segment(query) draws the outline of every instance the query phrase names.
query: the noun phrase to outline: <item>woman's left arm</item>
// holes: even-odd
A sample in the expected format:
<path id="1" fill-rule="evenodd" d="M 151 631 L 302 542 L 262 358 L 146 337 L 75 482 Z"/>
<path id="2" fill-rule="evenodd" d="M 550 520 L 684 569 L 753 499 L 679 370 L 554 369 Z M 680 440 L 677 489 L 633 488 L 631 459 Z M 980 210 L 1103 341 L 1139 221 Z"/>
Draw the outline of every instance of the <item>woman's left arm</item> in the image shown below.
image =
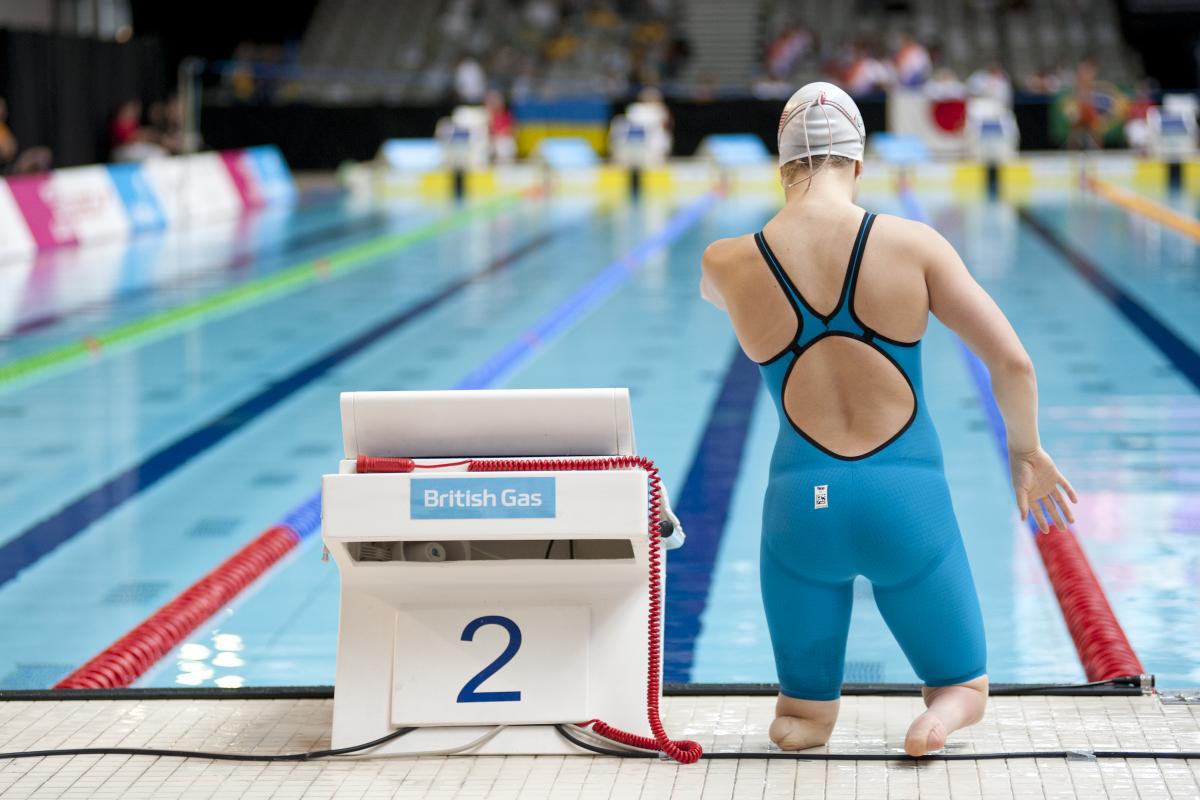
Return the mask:
<path id="1" fill-rule="evenodd" d="M 728 307 L 717 285 L 718 277 L 724 264 L 722 260 L 724 256 L 724 240 L 717 240 L 707 247 L 702 257 L 701 267 L 700 294 L 703 299 L 723 311 L 728 312 Z"/>

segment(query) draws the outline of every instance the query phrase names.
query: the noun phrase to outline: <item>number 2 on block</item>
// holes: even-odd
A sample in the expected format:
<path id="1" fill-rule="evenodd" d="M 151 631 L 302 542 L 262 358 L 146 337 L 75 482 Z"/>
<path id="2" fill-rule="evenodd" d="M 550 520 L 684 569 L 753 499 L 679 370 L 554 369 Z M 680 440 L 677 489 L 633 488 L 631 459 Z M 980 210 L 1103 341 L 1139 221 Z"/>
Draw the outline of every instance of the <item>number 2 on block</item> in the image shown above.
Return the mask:
<path id="1" fill-rule="evenodd" d="M 476 618 L 467 624 L 461 635 L 461 641 L 472 641 L 475 634 L 480 628 L 489 625 L 496 625 L 505 629 L 509 635 L 508 645 L 498 657 L 468 681 L 459 692 L 457 698 L 457 703 L 521 701 L 521 691 L 477 691 L 479 686 L 498 671 L 511 660 L 520 648 L 522 637 L 520 629 L 514 621 L 506 617 L 495 615 L 489 615 Z"/>

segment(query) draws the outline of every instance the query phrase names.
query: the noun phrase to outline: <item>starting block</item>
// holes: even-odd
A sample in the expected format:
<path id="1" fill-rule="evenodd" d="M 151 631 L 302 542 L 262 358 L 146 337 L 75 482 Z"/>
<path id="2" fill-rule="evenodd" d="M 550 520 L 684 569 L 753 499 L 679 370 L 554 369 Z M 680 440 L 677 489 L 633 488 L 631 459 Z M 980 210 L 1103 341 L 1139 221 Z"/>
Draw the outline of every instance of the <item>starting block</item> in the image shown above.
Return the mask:
<path id="1" fill-rule="evenodd" d="M 651 542 L 648 531 L 648 505 L 653 495 L 649 472 L 638 467 L 628 390 L 623 389 L 344 393 L 340 399 L 345 452 L 338 473 L 323 476 L 322 537 L 341 574 L 341 599 L 332 746 L 338 748 L 375 740 L 403 727 L 419 728 L 370 752 L 378 754 L 416 753 L 462 746 L 501 725 L 508 726 L 472 752 L 479 754 L 558 754 L 583 752 L 560 737 L 552 726 L 597 718 L 641 736 L 651 736 L 647 721 L 647 623 L 651 601 Z M 374 457 L 394 471 L 366 472 Z M 678 527 L 663 495 L 660 508 Z"/>

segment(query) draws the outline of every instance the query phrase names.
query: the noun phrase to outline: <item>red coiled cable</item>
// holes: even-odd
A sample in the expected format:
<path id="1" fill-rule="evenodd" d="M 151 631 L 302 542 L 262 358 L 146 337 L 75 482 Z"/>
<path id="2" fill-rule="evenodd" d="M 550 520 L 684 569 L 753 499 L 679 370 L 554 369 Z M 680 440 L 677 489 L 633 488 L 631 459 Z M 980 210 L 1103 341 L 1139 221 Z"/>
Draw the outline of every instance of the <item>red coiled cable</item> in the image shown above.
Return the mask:
<path id="1" fill-rule="evenodd" d="M 648 536 L 649 540 L 649 584 L 647 716 L 653 737 L 644 737 L 618 729 L 598 720 L 587 722 L 596 733 L 621 743 L 645 749 L 661 751 L 679 763 L 690 764 L 700 759 L 703 751 L 699 743 L 688 740 L 672 740 L 665 730 L 660 715 L 662 584 L 661 572 L 662 554 L 659 530 L 662 491 L 660 473 L 651 459 L 638 456 L 613 456 L 611 457 L 472 460 L 467 470 L 473 472 L 558 471 L 597 471 L 621 469 L 642 469 L 647 473 L 649 484 Z"/>
<path id="2" fill-rule="evenodd" d="M 359 455 L 356 462 L 356 473 L 410 473 L 417 469 L 436 469 L 467 465 L 472 463 L 472 459 L 465 459 L 456 461 L 427 464 L 418 464 L 413 458 L 399 457 L 376 457 Z"/>

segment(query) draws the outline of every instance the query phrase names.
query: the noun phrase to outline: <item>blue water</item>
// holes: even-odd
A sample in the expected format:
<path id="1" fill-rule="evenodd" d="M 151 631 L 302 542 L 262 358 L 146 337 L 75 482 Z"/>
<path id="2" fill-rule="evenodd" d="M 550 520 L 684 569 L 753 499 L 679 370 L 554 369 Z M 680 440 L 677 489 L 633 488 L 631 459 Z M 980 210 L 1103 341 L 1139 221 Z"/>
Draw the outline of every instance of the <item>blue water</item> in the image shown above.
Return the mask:
<path id="1" fill-rule="evenodd" d="M 667 634 L 668 679 L 773 682 L 773 665 L 757 588 L 759 510 L 776 422 L 771 404 L 740 361 L 724 317 L 696 294 L 700 253 L 712 238 L 754 231 L 772 214 L 771 198 L 734 195 L 709 206 L 667 247 L 653 247 L 670 219 L 697 198 L 629 205 L 586 200 L 531 201 L 339 274 L 0 386 L 0 563 L 22 568 L 0 587 L 0 688 L 48 687 L 117 638 L 310 496 L 341 454 L 337 393 L 345 389 L 433 389 L 460 385 L 533 328 L 549 333 L 499 375 L 498 387 L 630 386 L 640 451 L 656 459 L 691 534 L 687 548 L 672 555 Z M 1038 365 L 1043 441 L 1080 492 L 1078 535 L 1136 651 L 1163 686 L 1200 686 L 1200 646 L 1194 634 L 1200 586 L 1200 400 L 1195 381 L 1009 207 L 925 193 L 918 202 L 1008 314 Z M 454 211 L 426 204 L 360 207 L 334 203 L 125 246 L 60 251 L 30 263 L 0 264 L 0 364 L 26 357 L 383 235 L 414 229 Z M 966 361 L 954 336 L 934 322 L 925 341 L 926 394 L 944 446 L 953 496 L 982 598 L 993 681 L 1077 681 L 1084 676 L 1030 535 L 1011 508 L 1006 471 Z M 313 536 L 142 678 L 143 686 L 331 684 L 337 635 L 338 573 Z M 1029 211 L 1193 351 L 1200 348 L 1200 255 L 1194 240 L 1097 200 L 1066 194 L 1034 196 Z M 848 654 L 847 681 L 915 681 L 865 590 L 857 594 Z M 599 276 L 591 305 L 565 323 L 555 314 Z M 416 312 L 443 288 L 498 261 L 505 265 Z M 374 327 L 400 318 L 394 329 L 357 349 L 343 347 Z M 898 197 L 862 197 L 873 211 L 902 213 Z M 341 355 L 324 372 L 311 367 L 336 350 Z"/>

